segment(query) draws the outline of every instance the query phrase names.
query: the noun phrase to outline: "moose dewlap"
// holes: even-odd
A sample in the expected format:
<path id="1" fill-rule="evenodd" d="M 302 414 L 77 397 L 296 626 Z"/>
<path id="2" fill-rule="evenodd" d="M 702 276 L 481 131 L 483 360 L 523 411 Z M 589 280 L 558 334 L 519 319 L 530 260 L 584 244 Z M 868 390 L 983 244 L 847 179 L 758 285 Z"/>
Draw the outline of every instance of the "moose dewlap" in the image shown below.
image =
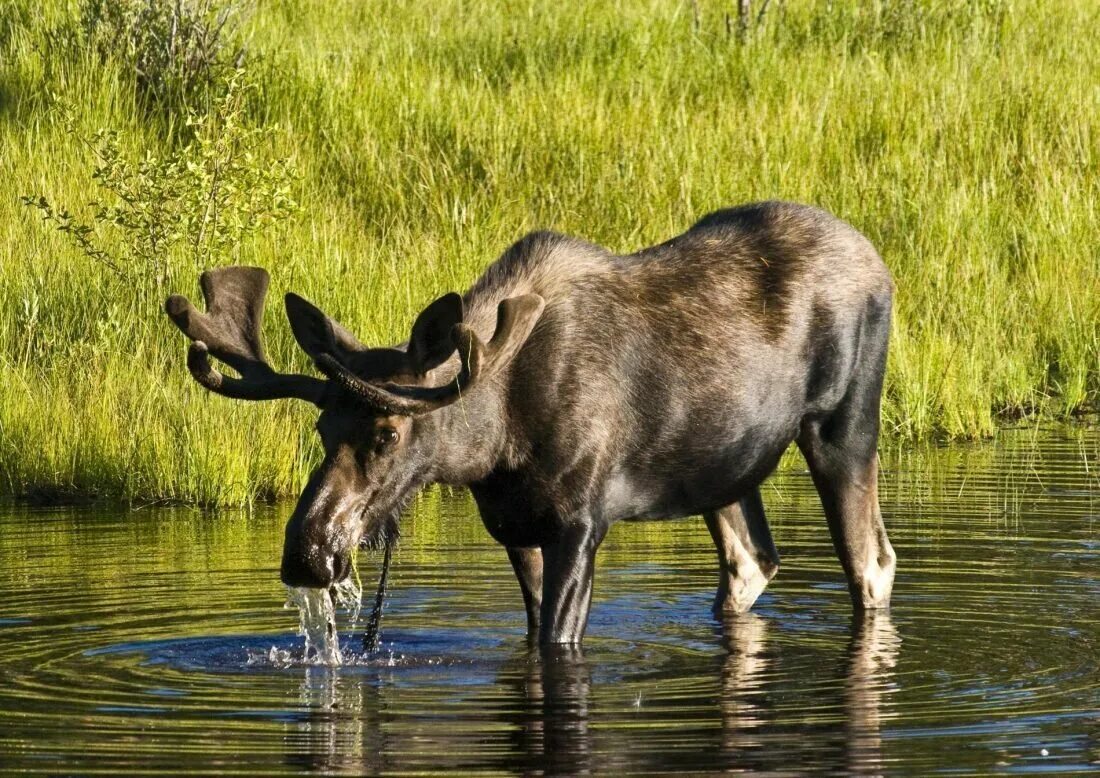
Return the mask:
<path id="1" fill-rule="evenodd" d="M 856 609 L 887 606 L 896 565 L 877 502 L 877 438 L 894 285 L 872 245 L 851 226 L 813 207 L 771 201 L 717 212 L 663 244 L 623 256 L 573 238 L 543 231 L 523 238 L 492 264 L 464 295 L 446 294 L 419 313 L 406 344 L 371 349 L 304 299 L 288 293 L 285 307 L 294 336 L 324 377 L 278 373 L 266 362 L 260 333 L 268 275 L 262 269 L 238 267 L 207 271 L 200 280 L 208 311 L 202 314 L 180 295 L 167 300 L 167 313 L 191 340 L 187 367 L 211 391 L 236 399 L 300 398 L 317 405 L 324 460 L 309 480 L 287 525 L 281 576 L 288 585 L 325 588 L 348 577 L 352 550 L 393 538 L 402 508 L 416 491 L 431 482 L 469 486 L 489 533 L 505 547 L 520 584 L 531 634 L 544 643 L 579 643 L 587 622 L 596 552 L 611 523 L 627 517 L 666 518 L 702 514 L 716 544 L 720 571 L 715 610 L 746 611 L 779 568 L 759 488 L 793 440 L 807 459 Z M 240 376 L 225 376 L 209 363 L 211 354 Z"/>

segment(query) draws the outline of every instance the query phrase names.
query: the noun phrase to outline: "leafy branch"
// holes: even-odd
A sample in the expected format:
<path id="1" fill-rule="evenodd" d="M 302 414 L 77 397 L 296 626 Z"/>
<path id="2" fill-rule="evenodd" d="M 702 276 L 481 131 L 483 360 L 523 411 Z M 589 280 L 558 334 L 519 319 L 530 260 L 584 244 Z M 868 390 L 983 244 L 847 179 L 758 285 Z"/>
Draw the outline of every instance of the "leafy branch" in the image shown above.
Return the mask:
<path id="1" fill-rule="evenodd" d="M 24 196 L 21 200 L 72 241 L 82 254 L 128 283 L 160 293 L 182 263 L 188 271 L 227 261 L 238 261 L 242 243 L 249 237 L 297 212 L 300 208 L 292 193 L 297 176 L 290 158 L 271 158 L 269 150 L 275 135 L 275 128 L 250 126 L 245 119 L 245 102 L 249 89 L 239 69 L 226 79 L 224 92 L 204 113 L 190 112 L 187 121 L 191 139 L 181 148 L 159 153 L 148 148 L 136 158 L 125 154 L 116 131 L 102 129 L 87 138 L 75 126 L 71 109 L 59 102 L 57 109 L 68 132 L 79 139 L 92 155 L 94 195 L 81 209 L 91 215 L 84 221 L 40 194 Z"/>

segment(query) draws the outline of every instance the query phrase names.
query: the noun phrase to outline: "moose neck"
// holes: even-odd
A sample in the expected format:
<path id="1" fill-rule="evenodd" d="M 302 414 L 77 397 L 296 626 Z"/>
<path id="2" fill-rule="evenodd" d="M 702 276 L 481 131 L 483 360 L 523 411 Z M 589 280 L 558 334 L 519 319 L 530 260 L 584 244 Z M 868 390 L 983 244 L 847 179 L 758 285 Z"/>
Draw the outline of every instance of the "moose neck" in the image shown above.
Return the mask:
<path id="1" fill-rule="evenodd" d="M 484 478 L 498 466 L 507 451 L 507 413 L 504 407 L 507 381 L 490 381 L 475 388 L 460 400 L 431 414 L 429 422 L 434 426 L 430 434 L 435 438 L 433 481 L 451 485 L 467 485 Z"/>

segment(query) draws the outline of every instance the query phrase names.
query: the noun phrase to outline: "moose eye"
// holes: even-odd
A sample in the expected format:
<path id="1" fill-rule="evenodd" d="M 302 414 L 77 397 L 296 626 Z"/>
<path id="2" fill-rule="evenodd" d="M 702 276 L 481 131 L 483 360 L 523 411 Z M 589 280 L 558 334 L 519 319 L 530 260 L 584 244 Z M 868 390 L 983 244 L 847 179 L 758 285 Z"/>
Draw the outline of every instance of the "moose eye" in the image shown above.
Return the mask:
<path id="1" fill-rule="evenodd" d="M 399 433 L 393 428 L 386 427 L 381 429 L 378 434 L 378 439 L 380 447 L 388 447 L 396 443 L 399 438 Z"/>

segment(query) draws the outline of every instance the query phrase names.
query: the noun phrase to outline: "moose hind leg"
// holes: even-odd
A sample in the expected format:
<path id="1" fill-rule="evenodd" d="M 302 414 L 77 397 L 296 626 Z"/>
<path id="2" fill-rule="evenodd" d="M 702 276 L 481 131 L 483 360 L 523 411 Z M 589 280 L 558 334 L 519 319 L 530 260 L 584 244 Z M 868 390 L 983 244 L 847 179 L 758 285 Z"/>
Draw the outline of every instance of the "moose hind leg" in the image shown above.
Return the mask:
<path id="1" fill-rule="evenodd" d="M 891 595 L 896 565 L 896 555 L 888 538 L 882 517 L 877 494 L 879 413 L 889 327 L 889 303 L 880 303 L 868 307 L 860 335 L 859 353 L 845 394 L 838 407 L 824 417 L 804 419 L 797 442 L 806 459 L 825 512 L 834 546 L 844 569 L 854 606 L 858 610 L 888 607 Z"/>
<path id="2" fill-rule="evenodd" d="M 543 572 L 543 562 L 541 550 L 537 547 L 529 548 L 507 547 L 507 554 L 520 585 L 527 618 L 528 640 L 535 640 L 539 633 L 541 602 L 542 604 Z"/>
<path id="3" fill-rule="evenodd" d="M 720 568 L 718 588 L 713 607 L 716 616 L 726 613 L 743 613 L 750 609 L 779 568 L 779 557 L 768 527 L 760 494 L 757 487 L 739 502 L 704 515 L 705 522 L 717 548 Z"/>
<path id="4" fill-rule="evenodd" d="M 846 575 L 854 607 L 858 610 L 884 608 L 889 606 L 896 566 L 896 555 L 888 538 L 882 518 L 877 495 L 877 456 L 873 455 L 869 460 L 841 471 L 821 466 L 820 458 L 810 455 L 810 468 L 823 505 L 834 545 Z"/>

